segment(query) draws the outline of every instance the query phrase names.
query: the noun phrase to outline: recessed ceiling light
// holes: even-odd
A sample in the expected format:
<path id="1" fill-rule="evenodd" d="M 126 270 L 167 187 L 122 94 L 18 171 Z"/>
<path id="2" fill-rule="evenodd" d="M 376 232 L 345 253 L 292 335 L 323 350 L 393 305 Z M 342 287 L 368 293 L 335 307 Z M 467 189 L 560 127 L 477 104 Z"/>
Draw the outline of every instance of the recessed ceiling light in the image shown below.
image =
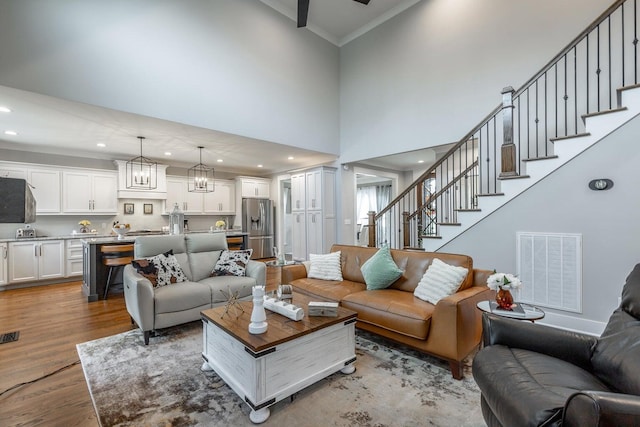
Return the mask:
<path id="1" fill-rule="evenodd" d="M 419 160 L 418 163 L 424 163 L 424 160 Z"/>
<path id="2" fill-rule="evenodd" d="M 164 155 L 166 156 L 170 156 L 173 154 L 170 152 L 165 152 Z"/>
<path id="3" fill-rule="evenodd" d="M 258 168 L 262 168 L 264 166 L 262 164 L 258 164 L 257 166 Z"/>
<path id="4" fill-rule="evenodd" d="M 0 112 L 4 112 L 7 113 L 11 112 L 11 108 L 10 110 L 9 108 L 4 106 L 0 106 Z"/>
<path id="5" fill-rule="evenodd" d="M 218 164 L 219 163 L 222 163 L 223 161 L 223 159 L 217 159 Z"/>
<path id="6" fill-rule="evenodd" d="M 11 130 L 6 130 L 4 133 L 7 135 L 16 136 L 19 134 L 15 131 Z"/>
<path id="7" fill-rule="evenodd" d="M 97 143 L 96 145 L 99 147 L 103 148 L 106 147 L 106 144 L 102 143 Z"/>
<path id="8" fill-rule="evenodd" d="M 292 160 L 295 158 L 293 156 L 289 156 L 288 159 L 288 160 Z"/>

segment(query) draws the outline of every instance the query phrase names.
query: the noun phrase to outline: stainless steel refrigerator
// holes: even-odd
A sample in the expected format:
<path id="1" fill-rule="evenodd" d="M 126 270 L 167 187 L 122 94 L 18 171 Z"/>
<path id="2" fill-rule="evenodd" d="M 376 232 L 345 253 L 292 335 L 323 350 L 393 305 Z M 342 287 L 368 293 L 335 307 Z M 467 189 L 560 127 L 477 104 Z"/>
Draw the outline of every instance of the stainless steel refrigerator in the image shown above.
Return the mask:
<path id="1" fill-rule="evenodd" d="M 274 242 L 273 209 L 271 200 L 267 199 L 254 199 L 244 198 L 242 201 L 242 222 L 243 232 L 248 233 L 248 247 L 253 249 L 251 259 L 269 258 L 274 256 L 273 250 Z"/>

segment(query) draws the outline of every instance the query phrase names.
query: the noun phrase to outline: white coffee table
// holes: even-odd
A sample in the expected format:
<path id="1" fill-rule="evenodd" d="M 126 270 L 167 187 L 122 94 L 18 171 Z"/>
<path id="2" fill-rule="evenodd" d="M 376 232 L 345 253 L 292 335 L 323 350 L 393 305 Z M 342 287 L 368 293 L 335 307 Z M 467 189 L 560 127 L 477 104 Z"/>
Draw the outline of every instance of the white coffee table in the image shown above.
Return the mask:
<path id="1" fill-rule="evenodd" d="M 349 374 L 355 371 L 355 325 L 357 314 L 350 310 L 339 307 L 337 317 L 307 317 L 297 322 L 267 310 L 268 331 L 263 334 L 253 335 L 248 332 L 253 303 L 243 300 L 244 313 L 237 317 L 233 314 L 221 317 L 225 307 L 219 307 L 202 311 L 203 329 L 203 370 L 213 370 L 251 407 L 250 420 L 255 423 L 262 423 L 268 419 L 271 405 L 338 371 Z M 306 308 L 310 298 L 303 294 L 293 293 L 293 304 Z"/>

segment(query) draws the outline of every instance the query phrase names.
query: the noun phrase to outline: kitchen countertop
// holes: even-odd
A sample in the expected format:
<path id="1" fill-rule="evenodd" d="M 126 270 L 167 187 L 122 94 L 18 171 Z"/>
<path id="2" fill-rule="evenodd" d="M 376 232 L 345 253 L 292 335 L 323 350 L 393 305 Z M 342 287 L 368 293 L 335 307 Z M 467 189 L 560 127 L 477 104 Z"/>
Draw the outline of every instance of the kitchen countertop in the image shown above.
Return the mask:
<path id="1" fill-rule="evenodd" d="M 151 235 L 155 235 L 151 233 L 127 234 L 124 239 L 118 240 L 117 236 L 112 234 L 102 234 L 80 233 L 65 235 L 57 236 L 44 236 L 32 238 L 20 238 L 22 239 L 10 238 L 0 239 L 0 243 L 7 242 L 32 241 L 62 240 L 79 239 L 95 244 L 112 243 L 118 242 L 125 243 L 130 243 L 134 241 L 136 236 Z M 191 231 L 186 233 L 210 233 L 225 232 L 227 236 L 231 237 L 248 235 L 248 233 L 237 230 L 218 231 L 201 230 L 203 231 Z"/>

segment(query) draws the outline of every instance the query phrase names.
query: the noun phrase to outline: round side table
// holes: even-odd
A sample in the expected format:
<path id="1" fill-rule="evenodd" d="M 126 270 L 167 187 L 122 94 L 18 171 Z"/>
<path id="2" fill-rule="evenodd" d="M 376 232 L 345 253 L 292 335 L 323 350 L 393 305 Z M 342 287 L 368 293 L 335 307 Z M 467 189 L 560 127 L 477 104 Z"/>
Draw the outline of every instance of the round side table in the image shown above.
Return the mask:
<path id="1" fill-rule="evenodd" d="M 514 319 L 519 320 L 527 320 L 535 323 L 535 320 L 539 320 L 545 317 L 545 312 L 541 309 L 535 306 L 523 303 L 517 302 L 514 304 L 520 304 L 524 310 L 524 315 L 510 312 L 505 310 L 492 310 L 491 305 L 489 300 L 485 300 L 477 303 L 477 308 L 484 312 L 488 312 L 502 317 Z"/>

